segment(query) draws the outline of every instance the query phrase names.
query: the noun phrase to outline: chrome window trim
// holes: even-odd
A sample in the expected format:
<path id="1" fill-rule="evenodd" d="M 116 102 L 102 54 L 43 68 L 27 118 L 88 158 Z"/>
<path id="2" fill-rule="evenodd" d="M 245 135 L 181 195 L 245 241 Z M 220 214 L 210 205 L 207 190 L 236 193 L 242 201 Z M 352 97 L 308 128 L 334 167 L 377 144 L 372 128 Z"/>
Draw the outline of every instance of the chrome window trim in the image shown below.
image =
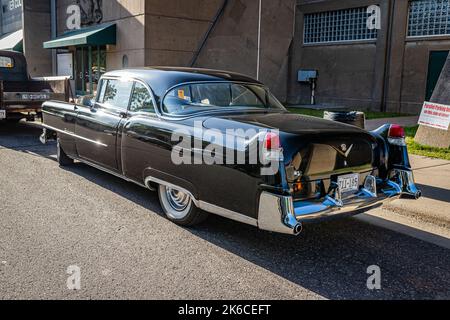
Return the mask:
<path id="1" fill-rule="evenodd" d="M 130 104 L 131 98 L 131 94 L 133 90 L 134 86 L 133 82 L 132 86 L 128 100 L 128 103 L 126 108 L 121 108 L 111 104 L 107 104 L 98 101 L 100 95 L 101 89 L 100 92 L 97 88 L 97 95 L 95 101 L 95 105 L 97 105 L 104 109 L 117 112 L 127 112 Z M 126 80 L 126 82 L 132 82 L 130 78 L 118 77 L 109 76 L 105 77 L 102 77 L 100 81 L 102 81 L 102 87 L 103 85 L 103 80 L 112 80 L 121 81 Z"/>
<path id="2" fill-rule="evenodd" d="M 139 79 L 130 78 L 136 83 L 138 83 L 142 85 L 146 88 L 149 93 L 152 100 L 153 106 L 153 110 L 154 108 L 155 112 L 141 111 L 143 110 L 135 111 L 131 111 L 130 108 L 131 103 L 133 94 L 134 93 L 135 83 L 133 86 L 132 93 L 131 91 L 130 101 L 128 109 L 128 112 L 134 115 L 134 114 L 157 115 L 157 105 L 156 100 L 154 96 L 153 92 L 148 84 L 143 81 Z"/>
<path id="3" fill-rule="evenodd" d="M 134 77 L 130 77 L 108 76 L 104 76 L 99 80 L 101 81 L 105 79 L 108 80 L 112 79 L 115 80 L 125 79 L 128 81 L 138 82 L 146 87 L 146 88 L 150 94 L 151 97 L 154 105 L 155 113 L 145 112 L 146 111 L 141 111 L 140 113 L 149 115 L 153 115 L 155 114 L 159 117 L 161 117 L 162 116 L 160 111 L 153 91 L 148 84 L 144 81 L 138 78 Z M 99 95 L 101 91 L 97 90 L 97 94 L 96 101 L 99 105 L 103 105 L 98 102 Z M 130 112 L 129 108 L 131 100 L 131 93 L 130 96 L 128 107 L 126 111 Z M 134 89 L 134 85 L 133 84 L 133 88 L 132 91 Z M 122 109 L 119 110 L 123 111 Z"/>

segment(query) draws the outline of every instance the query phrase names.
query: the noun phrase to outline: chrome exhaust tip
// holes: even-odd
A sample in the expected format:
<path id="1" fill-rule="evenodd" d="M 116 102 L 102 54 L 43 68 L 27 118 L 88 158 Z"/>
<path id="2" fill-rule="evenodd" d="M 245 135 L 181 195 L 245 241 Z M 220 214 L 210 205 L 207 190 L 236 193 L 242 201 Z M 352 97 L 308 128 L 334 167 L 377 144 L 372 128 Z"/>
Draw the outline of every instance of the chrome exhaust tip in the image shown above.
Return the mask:
<path id="1" fill-rule="evenodd" d="M 397 171 L 399 179 L 399 180 L 402 190 L 401 196 L 417 200 L 421 198 L 422 196 L 422 192 L 417 187 L 414 180 L 414 176 L 412 171 L 399 170 Z"/>
<path id="2" fill-rule="evenodd" d="M 403 197 L 410 198 L 410 199 L 419 200 L 422 196 L 422 192 L 418 190 L 414 192 L 405 192 L 403 195 Z"/>
<path id="3" fill-rule="evenodd" d="M 303 225 L 299 223 L 299 224 L 296 225 L 293 229 L 294 235 L 296 236 L 300 235 L 303 230 Z"/>

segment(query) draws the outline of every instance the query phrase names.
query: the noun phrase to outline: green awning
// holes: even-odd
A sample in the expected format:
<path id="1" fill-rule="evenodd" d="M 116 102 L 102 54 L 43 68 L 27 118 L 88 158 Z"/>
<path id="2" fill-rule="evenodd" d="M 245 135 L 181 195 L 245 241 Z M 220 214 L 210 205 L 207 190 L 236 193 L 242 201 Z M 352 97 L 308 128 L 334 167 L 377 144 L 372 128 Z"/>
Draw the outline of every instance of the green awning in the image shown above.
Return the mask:
<path id="1" fill-rule="evenodd" d="M 49 49 L 64 48 L 71 46 L 91 46 L 112 45 L 116 45 L 116 24 L 107 24 L 97 25 L 90 27 L 79 29 L 74 31 L 70 31 L 65 33 L 59 37 L 50 41 L 45 42 L 43 45 L 45 49 Z"/>
<path id="2" fill-rule="evenodd" d="M 0 50 L 12 50 L 16 51 L 23 52 L 23 31 L 22 29 L 17 31 L 0 38 Z"/>

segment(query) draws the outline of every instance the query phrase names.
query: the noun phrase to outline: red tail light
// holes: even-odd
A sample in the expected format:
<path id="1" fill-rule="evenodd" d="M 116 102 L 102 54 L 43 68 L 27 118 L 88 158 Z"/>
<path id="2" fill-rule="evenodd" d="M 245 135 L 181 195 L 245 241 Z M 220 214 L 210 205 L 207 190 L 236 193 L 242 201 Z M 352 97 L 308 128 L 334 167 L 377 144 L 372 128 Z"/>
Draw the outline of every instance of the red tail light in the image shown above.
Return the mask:
<path id="1" fill-rule="evenodd" d="M 405 131 L 403 127 L 399 125 L 391 125 L 388 134 L 388 141 L 391 145 L 402 146 L 406 146 L 405 136 L 406 137 Z"/>
<path id="2" fill-rule="evenodd" d="M 279 135 L 273 132 L 269 132 L 265 134 L 263 142 L 263 152 L 262 156 L 264 162 L 275 161 L 283 161 L 284 157 L 283 154 L 283 150 L 280 139 Z"/>
<path id="3" fill-rule="evenodd" d="M 391 125 L 390 128 L 388 135 L 389 138 L 405 138 L 405 131 L 403 127 L 399 125 Z"/>
<path id="4" fill-rule="evenodd" d="M 267 133 L 264 139 L 264 146 L 265 150 L 271 151 L 272 150 L 278 150 L 281 148 L 281 144 L 279 136 L 277 134 L 270 132 L 268 133 Z"/>

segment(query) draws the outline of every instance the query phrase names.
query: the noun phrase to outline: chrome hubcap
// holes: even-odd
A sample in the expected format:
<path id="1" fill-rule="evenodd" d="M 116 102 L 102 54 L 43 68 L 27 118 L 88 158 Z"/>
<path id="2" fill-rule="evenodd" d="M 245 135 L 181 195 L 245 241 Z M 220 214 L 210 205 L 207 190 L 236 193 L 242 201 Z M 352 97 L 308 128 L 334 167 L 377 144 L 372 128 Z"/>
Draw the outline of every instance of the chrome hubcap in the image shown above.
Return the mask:
<path id="1" fill-rule="evenodd" d="M 170 188 L 166 188 L 166 193 L 169 204 L 173 209 L 179 212 L 181 212 L 185 210 L 189 207 L 191 201 L 190 196 L 180 191 Z"/>

